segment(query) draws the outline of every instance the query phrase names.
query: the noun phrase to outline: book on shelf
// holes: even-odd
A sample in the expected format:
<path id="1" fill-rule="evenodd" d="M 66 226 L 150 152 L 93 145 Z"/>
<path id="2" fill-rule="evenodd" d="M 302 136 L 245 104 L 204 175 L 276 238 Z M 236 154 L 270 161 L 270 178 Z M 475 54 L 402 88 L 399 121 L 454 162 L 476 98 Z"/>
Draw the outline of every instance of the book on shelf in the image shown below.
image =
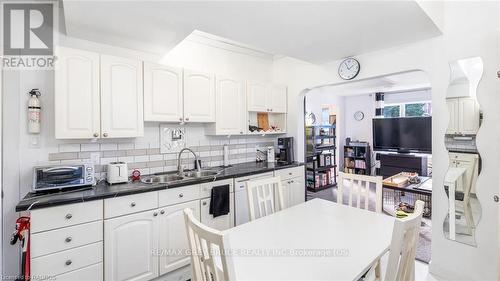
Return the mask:
<path id="1" fill-rule="evenodd" d="M 357 168 L 362 169 L 366 169 L 366 164 L 365 160 L 355 160 L 355 164 L 354 167 Z"/>

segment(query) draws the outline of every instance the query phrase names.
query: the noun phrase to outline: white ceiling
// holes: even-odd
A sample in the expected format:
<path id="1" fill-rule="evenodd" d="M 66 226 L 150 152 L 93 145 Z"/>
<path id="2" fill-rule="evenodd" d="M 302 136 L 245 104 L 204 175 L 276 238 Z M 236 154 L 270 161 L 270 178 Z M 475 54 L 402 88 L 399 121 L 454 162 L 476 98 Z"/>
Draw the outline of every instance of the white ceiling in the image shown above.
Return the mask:
<path id="1" fill-rule="evenodd" d="M 394 92 L 402 92 L 416 90 L 427 89 L 431 87 L 428 75 L 422 71 L 410 71 L 412 72 L 407 72 L 395 74 L 379 77 L 353 81 L 332 85 L 327 85 L 316 88 L 317 89 L 324 93 L 334 93 L 339 96 L 351 96 L 367 94 L 379 92 L 389 93 Z"/>
<path id="2" fill-rule="evenodd" d="M 415 1 L 253 1 L 88 1 L 64 0 L 64 11 L 67 35 L 107 44 L 161 54 L 165 54 L 193 31 L 198 30 L 235 41 L 275 55 L 285 55 L 315 63 L 322 63 L 345 57 L 429 38 L 440 34 L 439 29 Z"/>

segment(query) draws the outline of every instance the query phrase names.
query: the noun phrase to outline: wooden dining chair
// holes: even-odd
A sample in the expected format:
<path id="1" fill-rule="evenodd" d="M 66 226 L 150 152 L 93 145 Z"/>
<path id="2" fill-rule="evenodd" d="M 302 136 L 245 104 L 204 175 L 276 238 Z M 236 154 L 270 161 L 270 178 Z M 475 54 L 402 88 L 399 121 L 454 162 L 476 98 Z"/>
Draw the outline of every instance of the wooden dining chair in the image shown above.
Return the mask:
<path id="1" fill-rule="evenodd" d="M 284 201 L 283 191 L 281 183 L 281 179 L 278 175 L 277 177 L 268 178 L 253 180 L 247 182 L 247 193 L 249 209 L 250 221 L 254 220 L 257 218 L 263 217 L 285 208 Z M 275 201 L 275 191 L 276 193 L 279 206 L 276 206 Z M 256 205 L 258 209 L 258 216 L 256 213 Z"/>
<path id="2" fill-rule="evenodd" d="M 354 207 L 354 199 L 356 203 L 355 207 L 368 210 L 369 205 L 370 185 L 372 183 L 376 185 L 375 194 L 375 211 L 381 214 L 382 210 L 382 182 L 383 178 L 380 176 L 372 176 L 355 174 L 339 172 L 339 176 L 337 194 L 337 201 L 339 204 L 343 204 L 344 198 L 343 200 L 344 193 L 349 192 L 348 205 Z M 363 204 L 361 204 L 361 199 L 363 196 Z"/>
<path id="3" fill-rule="evenodd" d="M 415 203 L 415 207 L 414 212 L 407 217 L 402 219 L 396 219 L 393 229 L 392 239 L 389 250 L 389 254 L 385 271 L 384 281 L 414 281 L 415 277 L 415 260 L 417 243 L 419 238 L 419 233 L 421 225 L 421 221 L 425 203 L 418 199 Z M 380 280 L 380 275 L 376 274 L 375 263 L 374 265 L 367 274 L 365 280 Z"/>
<path id="4" fill-rule="evenodd" d="M 187 229 L 188 240 L 191 252 L 192 280 L 199 281 L 229 281 L 228 270 L 228 262 L 224 254 L 225 250 L 223 239 L 223 233 L 217 230 L 211 228 L 204 225 L 194 217 L 191 209 L 187 208 L 184 211 L 184 216 Z"/>

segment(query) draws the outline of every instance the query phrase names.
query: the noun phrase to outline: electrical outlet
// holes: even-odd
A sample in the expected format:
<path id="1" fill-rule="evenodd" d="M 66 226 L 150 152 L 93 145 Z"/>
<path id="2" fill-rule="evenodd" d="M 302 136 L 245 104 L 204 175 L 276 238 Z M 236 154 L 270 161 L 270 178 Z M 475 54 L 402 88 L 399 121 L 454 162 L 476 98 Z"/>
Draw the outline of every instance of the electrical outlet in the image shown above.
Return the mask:
<path id="1" fill-rule="evenodd" d="M 96 165 L 100 164 L 100 153 L 98 152 L 92 152 L 94 153 L 90 153 L 90 158 L 93 164 Z"/>

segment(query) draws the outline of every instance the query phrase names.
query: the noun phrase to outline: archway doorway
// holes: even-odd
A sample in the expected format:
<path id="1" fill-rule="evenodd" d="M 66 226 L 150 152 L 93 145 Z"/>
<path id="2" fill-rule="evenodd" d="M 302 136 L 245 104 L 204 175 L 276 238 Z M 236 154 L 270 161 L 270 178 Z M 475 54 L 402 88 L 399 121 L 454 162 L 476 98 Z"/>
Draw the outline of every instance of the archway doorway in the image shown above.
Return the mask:
<path id="1" fill-rule="evenodd" d="M 432 117 L 431 86 L 426 73 L 418 70 L 392 74 L 339 84 L 319 86 L 308 90 L 304 95 L 304 125 L 303 129 L 304 155 L 306 166 L 307 199 L 320 198 L 337 202 L 338 173 L 343 173 L 390 177 L 400 173 L 413 171 L 416 167 L 405 167 L 405 163 L 391 166 L 387 163 L 399 157 L 411 157 L 412 161 L 419 159 L 422 168 L 415 171 L 420 181 L 419 185 L 411 185 L 412 190 L 404 191 L 390 188 L 387 184 L 382 190 L 383 212 L 388 215 L 402 214 L 410 211 L 415 201 L 419 199 L 426 202 L 426 216 L 422 227 L 416 258 L 428 264 L 431 256 L 432 172 L 432 150 L 430 146 L 432 139 L 431 134 L 421 132 L 431 132 Z M 395 142 L 390 144 L 382 143 L 381 136 L 389 135 L 387 122 L 397 122 L 401 124 L 410 121 L 421 121 L 417 126 L 427 124 L 425 128 L 419 128 L 411 135 L 392 135 L 391 139 L 403 141 L 405 137 L 421 137 L 422 147 L 408 151 L 401 151 L 408 144 Z M 375 210 L 375 194 L 370 199 L 370 208 Z M 411 192 L 416 187 L 420 188 L 418 192 Z M 375 185 L 370 190 L 375 193 Z M 377 127 L 379 121 L 383 127 Z M 398 160 L 405 162 L 408 158 Z M 348 197 L 342 201 L 347 202 Z"/>

